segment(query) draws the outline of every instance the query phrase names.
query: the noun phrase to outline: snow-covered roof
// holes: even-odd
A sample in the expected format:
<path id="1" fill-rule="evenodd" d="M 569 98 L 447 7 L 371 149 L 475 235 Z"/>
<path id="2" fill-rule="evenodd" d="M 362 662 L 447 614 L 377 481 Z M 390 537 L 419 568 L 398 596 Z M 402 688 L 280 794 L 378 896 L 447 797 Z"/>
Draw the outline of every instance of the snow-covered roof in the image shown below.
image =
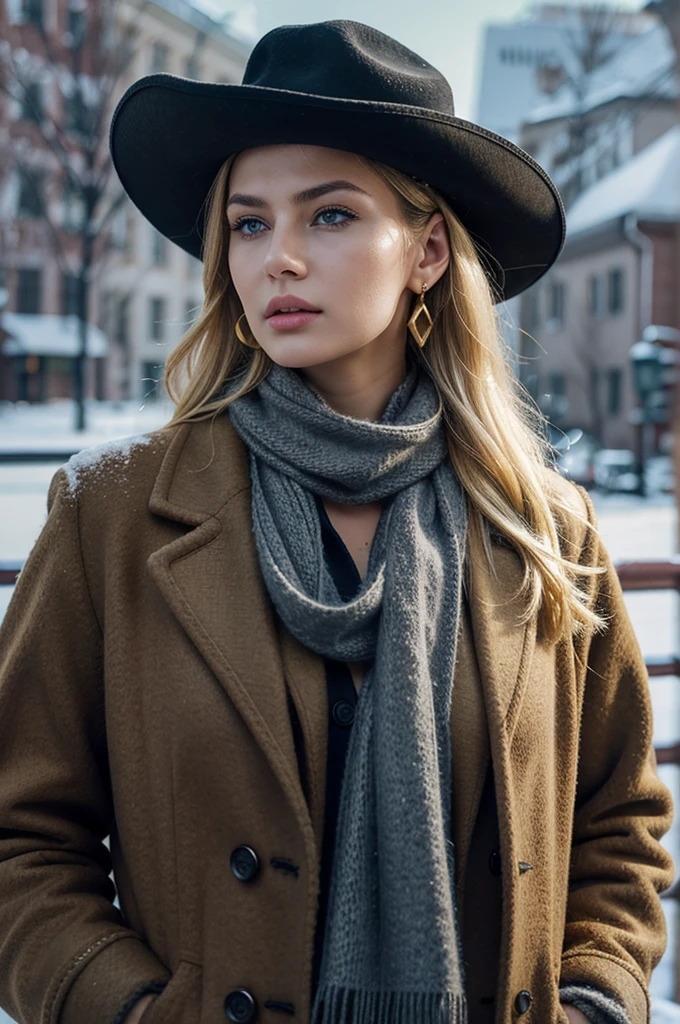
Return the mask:
<path id="1" fill-rule="evenodd" d="M 581 195 L 567 212 L 567 237 L 630 213 L 636 213 L 640 218 L 655 221 L 680 221 L 680 125 L 676 125 L 638 153 L 626 163 L 601 179 Z"/>
<path id="2" fill-rule="evenodd" d="M 582 111 L 592 110 L 618 98 L 649 96 L 672 99 L 678 97 L 678 81 L 676 71 L 676 56 L 667 29 L 659 25 L 639 35 L 627 39 L 618 48 L 612 59 L 591 75 L 586 95 L 580 107 Z M 549 99 L 534 108 L 525 119 L 525 123 L 532 124 L 573 115 L 577 105 L 573 90 L 565 84 Z"/>
<path id="3" fill-rule="evenodd" d="M 40 356 L 71 357 L 76 356 L 80 350 L 79 323 L 77 316 L 41 315 L 20 313 L 5 311 L 0 316 L 0 328 L 9 335 L 1 346 L 4 355 L 9 356 L 34 354 Z M 89 324 L 88 329 L 87 354 L 92 357 L 104 357 L 108 350 L 108 338 L 96 325 Z"/>

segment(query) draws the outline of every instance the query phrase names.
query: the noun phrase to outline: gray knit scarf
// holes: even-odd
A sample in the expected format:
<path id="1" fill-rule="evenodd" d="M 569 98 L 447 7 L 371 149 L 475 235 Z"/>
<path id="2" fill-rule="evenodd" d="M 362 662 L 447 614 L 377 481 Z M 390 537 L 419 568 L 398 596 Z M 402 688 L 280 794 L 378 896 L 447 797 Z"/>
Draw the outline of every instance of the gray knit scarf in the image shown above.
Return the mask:
<path id="1" fill-rule="evenodd" d="M 466 1024 L 467 1012 L 455 896 L 451 809 L 450 715 L 467 525 L 465 495 L 448 457 L 438 391 L 423 364 L 415 361 L 378 422 L 357 420 L 334 412 L 295 370 L 275 364 L 259 387 L 229 405 L 230 420 L 250 451 L 254 535 L 265 586 L 286 628 L 305 646 L 333 660 L 370 662 L 358 698 L 342 788 L 319 985 L 312 1011 L 311 1024 Z M 370 552 L 366 577 L 355 599 L 343 602 L 324 559 L 320 521 L 313 494 L 350 504 L 385 502 Z"/>

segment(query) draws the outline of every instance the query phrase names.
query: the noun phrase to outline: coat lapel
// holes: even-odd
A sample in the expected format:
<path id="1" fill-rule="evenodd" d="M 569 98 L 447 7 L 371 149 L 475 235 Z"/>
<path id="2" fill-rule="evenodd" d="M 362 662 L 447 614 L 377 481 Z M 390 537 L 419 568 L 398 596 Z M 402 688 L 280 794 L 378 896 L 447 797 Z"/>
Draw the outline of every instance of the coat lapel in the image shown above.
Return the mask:
<path id="1" fill-rule="evenodd" d="M 324 659 L 302 645 L 278 623 L 261 576 L 251 523 L 250 469 L 247 450 L 231 425 L 227 415 L 179 426 L 167 448 L 148 504 L 150 512 L 194 528 L 154 552 L 148 559 L 148 569 L 177 619 L 207 663 L 261 747 L 309 837 L 321 848 L 327 751 L 327 700 Z M 517 602 L 512 598 L 523 576 L 518 556 L 510 549 L 493 544 L 495 574 L 486 571 L 484 558 L 472 548 L 452 704 L 454 836 L 462 872 L 490 756 L 495 760 L 498 740 L 512 732 L 528 679 L 536 625 L 517 626 Z M 299 781 L 284 679 L 295 702 L 303 732 L 310 785 L 309 809 Z"/>
<path id="2" fill-rule="evenodd" d="M 155 551 L 148 559 L 148 569 L 177 619 L 207 663 L 261 747 L 305 830 L 311 838 L 312 823 L 300 782 L 283 679 L 286 675 L 273 609 L 261 577 L 251 524 L 249 463 L 247 452 L 226 416 L 216 417 L 211 434 L 209 420 L 180 426 L 165 453 L 148 505 L 151 512 L 195 528 Z M 322 706 L 323 687 L 315 687 L 319 671 L 306 673 L 305 659 L 293 652 L 293 676 L 305 688 L 304 699 L 309 708 L 308 725 L 316 737 Z"/>

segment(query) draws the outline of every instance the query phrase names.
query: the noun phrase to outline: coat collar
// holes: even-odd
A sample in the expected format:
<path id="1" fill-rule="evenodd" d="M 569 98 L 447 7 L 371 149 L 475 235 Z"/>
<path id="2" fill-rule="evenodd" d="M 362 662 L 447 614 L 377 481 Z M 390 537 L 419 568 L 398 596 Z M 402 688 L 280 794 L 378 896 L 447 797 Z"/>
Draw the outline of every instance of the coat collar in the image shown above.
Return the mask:
<path id="1" fill-rule="evenodd" d="M 327 698 L 323 658 L 306 648 L 279 625 L 260 573 L 251 522 L 249 453 L 224 412 L 211 421 L 204 420 L 175 427 L 157 474 L 148 505 L 149 512 L 195 528 L 153 552 L 148 560 L 149 571 L 179 622 L 206 661 L 267 758 L 309 841 L 321 850 L 327 745 Z M 453 753 L 454 787 L 454 839 L 463 864 L 490 755 L 496 772 L 504 761 L 503 746 L 510 738 L 527 683 L 535 639 L 535 619 L 525 626 L 517 626 L 514 596 L 522 578 L 520 560 L 510 548 L 494 545 L 494 571 L 490 574 L 475 549 L 470 550 L 466 620 L 468 629 L 459 645 L 452 711 L 456 740 Z M 301 719 L 310 778 L 310 804 L 308 808 L 300 785 L 283 678 L 287 682 Z"/>

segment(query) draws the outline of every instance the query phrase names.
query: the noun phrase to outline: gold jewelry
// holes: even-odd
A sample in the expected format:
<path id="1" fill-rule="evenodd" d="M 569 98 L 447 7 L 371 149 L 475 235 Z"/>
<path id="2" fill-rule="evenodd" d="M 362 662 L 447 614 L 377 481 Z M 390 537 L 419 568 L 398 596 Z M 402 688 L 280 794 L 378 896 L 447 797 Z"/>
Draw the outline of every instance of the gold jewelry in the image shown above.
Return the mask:
<path id="1" fill-rule="evenodd" d="M 433 325 L 433 321 L 429 311 L 424 301 L 424 294 L 427 288 L 427 284 L 423 282 L 421 294 L 418 301 L 408 322 L 408 327 L 420 348 L 423 348 L 431 332 Z M 421 314 L 425 315 L 428 323 L 422 334 L 417 326 L 417 320 Z"/>
<path id="2" fill-rule="evenodd" d="M 261 347 L 255 340 L 252 335 L 246 337 L 240 325 L 241 321 L 246 317 L 244 312 L 238 319 L 235 325 L 235 332 L 239 340 L 245 345 L 250 348 L 257 349 Z"/>

